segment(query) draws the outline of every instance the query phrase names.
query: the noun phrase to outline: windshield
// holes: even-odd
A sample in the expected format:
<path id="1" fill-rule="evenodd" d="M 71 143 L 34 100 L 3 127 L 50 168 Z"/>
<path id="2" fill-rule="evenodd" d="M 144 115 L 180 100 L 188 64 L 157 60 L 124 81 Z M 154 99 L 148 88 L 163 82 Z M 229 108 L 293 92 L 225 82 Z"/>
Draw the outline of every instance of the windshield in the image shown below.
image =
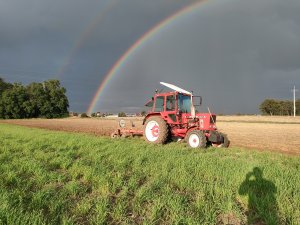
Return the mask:
<path id="1" fill-rule="evenodd" d="M 186 113 L 191 113 L 191 96 L 180 94 L 178 96 L 178 108 L 181 112 Z"/>

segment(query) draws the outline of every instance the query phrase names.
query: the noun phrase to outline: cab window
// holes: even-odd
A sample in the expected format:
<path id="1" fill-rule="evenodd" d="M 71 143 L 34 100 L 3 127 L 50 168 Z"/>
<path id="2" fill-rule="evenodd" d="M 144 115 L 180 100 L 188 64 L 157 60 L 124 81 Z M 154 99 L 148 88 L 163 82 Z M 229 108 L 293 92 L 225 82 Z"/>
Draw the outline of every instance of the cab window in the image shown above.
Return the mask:
<path id="1" fill-rule="evenodd" d="M 174 95 L 169 95 L 171 96 L 167 96 L 166 101 L 166 111 L 175 111 L 175 99 Z"/>
<path id="2" fill-rule="evenodd" d="M 164 110 L 164 96 L 157 96 L 156 98 L 155 107 L 154 111 L 157 112 L 165 111 Z"/>
<path id="3" fill-rule="evenodd" d="M 181 112 L 186 113 L 190 113 L 191 111 L 191 104 L 192 106 L 191 98 L 190 96 L 179 94 L 178 97 L 178 108 Z"/>

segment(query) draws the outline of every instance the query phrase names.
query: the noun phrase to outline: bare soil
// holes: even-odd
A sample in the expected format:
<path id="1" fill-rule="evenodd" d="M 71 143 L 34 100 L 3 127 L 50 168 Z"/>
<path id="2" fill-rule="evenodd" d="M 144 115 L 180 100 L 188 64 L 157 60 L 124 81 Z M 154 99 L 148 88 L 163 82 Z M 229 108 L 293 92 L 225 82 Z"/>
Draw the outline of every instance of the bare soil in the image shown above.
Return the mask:
<path id="1" fill-rule="evenodd" d="M 266 150 L 300 155 L 300 117 L 274 117 L 252 116 L 219 116 L 217 124 L 220 131 L 227 134 L 231 142 L 231 147 L 245 147 L 243 148 Z M 118 128 L 118 124 L 119 118 L 108 119 L 104 118 L 76 118 L 56 119 L 37 119 L 15 120 L 0 120 L 0 123 L 6 123 L 39 128 L 72 132 L 80 132 L 87 133 L 99 136 L 109 136 L 112 132 Z M 127 118 L 125 119 L 127 126 L 125 127 L 131 127 L 131 121 L 135 124 L 135 129 L 142 129 L 142 118 Z"/>

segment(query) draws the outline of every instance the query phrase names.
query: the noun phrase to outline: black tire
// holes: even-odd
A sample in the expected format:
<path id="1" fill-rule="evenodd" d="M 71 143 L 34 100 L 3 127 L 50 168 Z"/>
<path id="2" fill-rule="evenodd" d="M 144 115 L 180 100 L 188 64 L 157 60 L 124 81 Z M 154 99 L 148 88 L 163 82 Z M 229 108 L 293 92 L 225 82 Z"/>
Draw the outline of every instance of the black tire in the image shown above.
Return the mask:
<path id="1" fill-rule="evenodd" d="M 128 134 L 124 133 L 122 133 L 121 136 L 121 138 L 125 139 L 125 138 L 129 137 Z"/>
<path id="2" fill-rule="evenodd" d="M 109 136 L 113 139 L 119 138 L 119 135 L 115 132 L 113 133 Z"/>
<path id="3" fill-rule="evenodd" d="M 217 147 L 228 148 L 230 144 L 230 142 L 226 134 L 222 133 L 219 134 L 222 135 L 224 140 L 223 143 L 222 143 Z"/>
<path id="4" fill-rule="evenodd" d="M 151 116 L 146 120 L 144 128 L 144 138 L 147 142 L 157 144 L 163 144 L 167 141 L 169 133 L 169 131 L 167 123 L 159 116 Z"/>
<path id="5" fill-rule="evenodd" d="M 205 148 L 207 144 L 207 140 L 206 137 L 202 131 L 195 130 L 193 131 L 188 132 L 186 139 L 187 144 L 188 142 L 189 147 L 194 148 Z"/>

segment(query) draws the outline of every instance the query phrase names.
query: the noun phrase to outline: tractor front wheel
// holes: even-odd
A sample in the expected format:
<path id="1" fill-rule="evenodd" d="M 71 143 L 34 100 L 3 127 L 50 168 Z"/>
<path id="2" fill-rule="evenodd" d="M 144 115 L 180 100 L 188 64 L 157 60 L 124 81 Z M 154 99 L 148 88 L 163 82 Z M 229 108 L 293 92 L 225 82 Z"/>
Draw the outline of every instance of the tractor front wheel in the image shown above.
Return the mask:
<path id="1" fill-rule="evenodd" d="M 199 131 L 196 130 L 189 132 L 186 139 L 188 144 L 191 148 L 205 148 L 207 143 L 206 137 L 202 131 Z"/>
<path id="2" fill-rule="evenodd" d="M 168 126 L 167 124 L 161 117 L 157 116 L 150 116 L 146 121 L 144 131 L 144 137 L 147 142 L 158 144 L 162 144 L 166 142 L 168 137 Z"/>

